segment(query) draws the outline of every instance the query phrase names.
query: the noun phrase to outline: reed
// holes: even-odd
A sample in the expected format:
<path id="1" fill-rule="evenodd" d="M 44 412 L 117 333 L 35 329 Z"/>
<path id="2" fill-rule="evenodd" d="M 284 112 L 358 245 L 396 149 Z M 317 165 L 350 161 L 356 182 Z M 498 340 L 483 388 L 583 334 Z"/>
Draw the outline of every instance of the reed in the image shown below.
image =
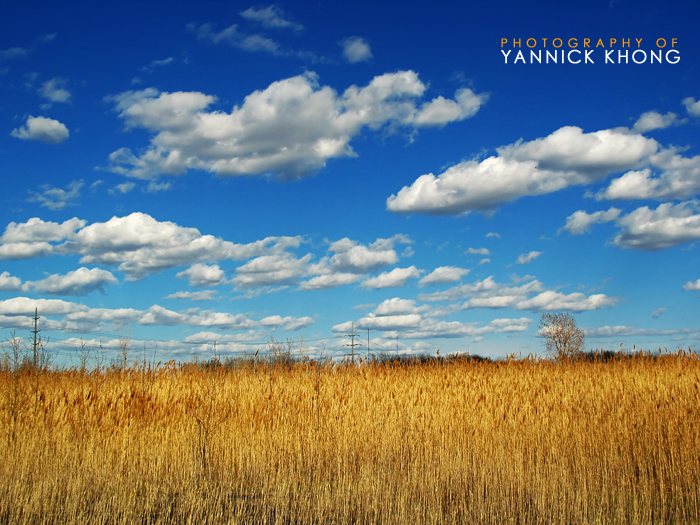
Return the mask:
<path id="1" fill-rule="evenodd" d="M 683 352 L 660 357 L 638 356 L 606 361 L 547 362 L 530 359 L 496 362 L 464 360 L 348 365 L 245 363 L 232 368 L 169 364 L 155 368 L 47 371 L 39 375 L 39 407 L 12 396 L 33 396 L 35 374 L 0 371 L 0 413 L 5 434 L 0 442 L 0 523 L 185 523 L 386 524 L 623 523 L 700 523 L 700 357 Z"/>

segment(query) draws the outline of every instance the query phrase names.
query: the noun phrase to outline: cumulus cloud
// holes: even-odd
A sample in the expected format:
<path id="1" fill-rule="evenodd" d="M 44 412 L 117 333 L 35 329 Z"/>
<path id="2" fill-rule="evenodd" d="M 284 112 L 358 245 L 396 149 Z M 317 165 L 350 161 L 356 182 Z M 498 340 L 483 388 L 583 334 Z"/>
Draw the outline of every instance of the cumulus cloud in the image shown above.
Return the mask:
<path id="1" fill-rule="evenodd" d="M 387 336 L 400 333 L 402 339 L 416 339 L 455 338 L 469 336 L 480 336 L 491 333 L 508 333 L 526 331 L 532 320 L 528 318 L 510 319 L 496 319 L 484 326 L 480 326 L 476 323 L 468 323 L 440 321 L 430 318 L 424 318 L 419 314 L 402 314 L 378 316 L 373 313 L 355 322 L 355 328 L 362 330 L 367 329 L 388 332 Z M 337 333 L 347 332 L 350 328 L 350 322 L 334 326 L 332 330 Z M 381 346 L 379 340 L 377 346 Z"/>
<path id="2" fill-rule="evenodd" d="M 464 303 L 463 308 L 485 307 L 490 308 L 496 307 L 493 302 L 479 304 L 479 301 L 499 297 L 508 297 L 507 305 L 512 304 L 515 300 L 524 299 L 529 295 L 543 291 L 542 284 L 537 280 L 529 276 L 524 284 L 510 283 L 511 284 L 498 283 L 494 280 L 492 275 L 484 279 L 470 284 L 459 285 L 444 291 L 427 294 L 419 294 L 418 298 L 423 301 L 453 301 L 470 298 L 475 298 L 474 302 Z"/>
<path id="3" fill-rule="evenodd" d="M 216 101 L 215 97 L 196 92 L 162 93 L 152 88 L 137 92 L 129 91 L 109 98 L 128 128 L 143 128 L 152 133 L 151 144 L 142 155 L 137 156 L 125 147 L 109 155 L 110 169 L 116 173 L 149 180 L 163 174 L 180 175 L 191 169 L 201 169 L 223 176 L 255 175 L 274 172 L 283 179 L 296 179 L 315 174 L 331 159 L 356 155 L 349 142 L 365 128 L 373 129 L 406 127 L 411 129 L 442 125 L 472 116 L 486 100 L 486 95 L 477 95 L 469 90 L 460 90 L 454 100 L 437 99 L 418 105 L 427 88 L 413 71 L 400 71 L 374 77 L 366 87 L 351 86 L 341 95 L 328 86 L 320 86 L 316 75 L 312 72 L 275 82 L 263 90 L 253 92 L 229 112 L 208 109 Z"/>
<path id="4" fill-rule="evenodd" d="M 274 5 L 268 7 L 256 9 L 251 7 L 239 13 L 242 17 L 249 21 L 257 23 L 268 29 L 291 29 L 295 31 L 300 31 L 304 28 L 302 25 L 291 21 L 287 19 L 285 14 L 282 9 Z"/>
<path id="5" fill-rule="evenodd" d="M 677 204 L 665 203 L 658 206 L 655 211 L 646 206 L 638 208 L 629 214 L 618 219 L 615 223 L 621 228 L 621 232 L 612 240 L 613 244 L 621 248 L 649 251 L 655 251 L 670 248 L 688 242 L 700 239 L 700 218 L 697 201 L 690 201 Z"/>
<path id="6" fill-rule="evenodd" d="M 15 260 L 46 256 L 53 253 L 54 245 L 49 243 L 73 237 L 76 230 L 83 227 L 87 222 L 75 218 L 68 220 L 63 223 L 46 222 L 38 218 L 31 218 L 25 223 L 10 222 L 0 240 L 0 260 L 7 259 Z"/>
<path id="7" fill-rule="evenodd" d="M 525 196 L 533 196 L 551 193 L 572 185 L 585 185 L 601 180 L 612 173 L 635 168 L 657 151 L 658 143 L 652 139 L 630 133 L 626 130 L 607 130 L 585 133 L 578 127 L 566 126 L 546 137 L 527 142 L 520 141 L 497 149 L 498 155 L 481 160 L 465 161 L 449 168 L 437 177 L 431 173 L 421 176 L 411 185 L 405 187 L 387 199 L 387 209 L 397 213 L 423 213 L 435 215 L 461 214 L 473 211 L 492 213 L 501 205 Z"/>
<path id="8" fill-rule="evenodd" d="M 687 111 L 689 115 L 696 117 L 700 117 L 700 101 L 695 101 L 695 99 L 691 97 L 687 97 L 682 101 L 685 106 Z"/>
<path id="9" fill-rule="evenodd" d="M 490 251 L 486 248 L 480 248 L 476 249 L 471 247 L 464 253 L 472 254 L 485 255 L 483 256 L 490 255 Z"/>
<path id="10" fill-rule="evenodd" d="M 24 297 L 16 297 L 11 299 L 0 301 L 0 315 L 16 316 L 19 315 L 34 315 L 36 309 L 40 312 L 42 316 L 53 315 L 61 315 L 88 310 L 86 306 L 56 299 L 31 299 Z"/>
<path id="11" fill-rule="evenodd" d="M 516 263 L 522 265 L 530 263 L 542 254 L 544 252 L 532 251 L 526 254 L 522 254 L 517 258 Z"/>
<path id="12" fill-rule="evenodd" d="M 189 278 L 189 285 L 196 287 L 217 286 L 226 282 L 225 272 L 217 265 L 208 265 L 200 263 L 196 263 L 186 270 L 176 274 L 177 278 Z"/>
<path id="13" fill-rule="evenodd" d="M 18 290 L 22 287 L 21 279 L 17 277 L 11 276 L 9 272 L 5 271 L 0 275 L 0 291 L 11 291 Z"/>
<path id="14" fill-rule="evenodd" d="M 428 307 L 417 307 L 414 300 L 403 299 L 395 297 L 395 298 L 388 299 L 379 304 L 374 311 L 374 315 L 379 316 L 389 316 L 398 315 L 417 314 L 426 311 Z"/>
<path id="15" fill-rule="evenodd" d="M 642 114 L 633 126 L 631 131 L 635 133 L 643 133 L 657 129 L 664 129 L 674 125 L 680 125 L 686 121 L 679 119 L 675 113 L 670 112 L 663 115 L 655 111 L 650 111 Z"/>
<path id="16" fill-rule="evenodd" d="M 602 309 L 601 308 L 614 306 L 621 299 L 616 297 L 610 297 L 603 294 L 598 294 L 587 296 L 582 293 L 573 293 L 568 295 L 549 290 L 541 293 L 533 298 L 521 301 L 515 304 L 514 308 L 520 310 L 529 310 L 535 312 L 563 310 L 577 312 Z"/>
<path id="17" fill-rule="evenodd" d="M 86 221 L 74 217 L 62 223 L 57 223 L 48 221 L 44 221 L 38 218 L 32 218 L 24 223 L 20 223 L 10 222 L 6 228 L 4 233 L 0 239 L 0 243 L 7 244 L 50 242 L 58 241 L 68 238 L 73 238 L 76 231 L 82 228 L 86 225 Z"/>
<path id="18" fill-rule="evenodd" d="M 264 318 L 259 321 L 260 326 L 276 328 L 281 327 L 288 331 L 296 331 L 305 328 L 314 324 L 314 320 L 309 317 L 296 318 L 288 316 L 286 317 L 282 317 L 277 315 Z"/>
<path id="19" fill-rule="evenodd" d="M 572 235 L 580 235 L 588 231 L 593 224 L 611 222 L 618 218 L 622 210 L 612 207 L 606 211 L 600 211 L 589 214 L 582 210 L 576 211 L 567 218 L 565 226 L 561 228 L 558 232 L 567 231 Z"/>
<path id="20" fill-rule="evenodd" d="M 343 48 L 342 55 L 349 63 L 355 63 L 369 60 L 372 56 L 371 50 L 369 45 L 362 37 L 354 36 L 343 40 L 339 43 Z"/>
<path id="21" fill-rule="evenodd" d="M 214 290 L 204 290 L 206 291 L 188 292 L 184 292 L 182 291 L 171 294 L 165 297 L 167 299 L 186 299 L 194 301 L 198 301 L 213 300 L 217 298 L 217 292 Z"/>
<path id="22" fill-rule="evenodd" d="M 387 239 L 380 238 L 368 246 L 363 245 L 348 238 L 344 238 L 330 244 L 329 251 L 334 253 L 328 262 L 323 261 L 321 265 L 328 265 L 328 270 L 319 269 L 319 273 L 331 272 L 336 273 L 346 273 L 363 274 L 383 268 L 398 261 L 398 256 L 394 248 L 394 244 L 412 244 L 412 240 L 406 235 L 399 234 Z"/>
<path id="23" fill-rule="evenodd" d="M 700 156 L 690 157 L 685 157 L 678 155 L 675 149 L 666 149 L 651 157 L 649 166 L 643 169 L 630 171 L 612 181 L 609 186 L 596 194 L 596 199 L 601 200 L 658 199 L 658 200 L 691 198 L 700 193 Z"/>
<path id="24" fill-rule="evenodd" d="M 23 290 L 28 290 L 32 288 L 37 292 L 53 295 L 80 296 L 85 295 L 93 291 L 97 291 L 104 292 L 104 287 L 109 284 L 118 283 L 118 280 L 108 271 L 97 268 L 90 269 L 82 267 L 63 275 L 57 274 L 51 275 L 43 280 L 26 282 L 23 286 Z"/>
<path id="25" fill-rule="evenodd" d="M 231 281 L 240 288 L 247 288 L 278 285 L 292 285 L 297 283 L 299 278 L 306 276 L 308 272 L 308 265 L 312 256 L 308 254 L 300 259 L 289 253 L 280 253 L 282 254 L 264 255 L 251 260 L 236 269 L 236 274 Z"/>
<path id="26" fill-rule="evenodd" d="M 407 268 L 396 268 L 388 272 L 382 273 L 374 277 L 368 278 L 361 283 L 361 287 L 368 289 L 379 289 L 395 287 L 403 287 L 408 279 L 415 278 L 419 278 L 422 271 L 417 269 L 414 265 Z"/>
<path id="27" fill-rule="evenodd" d="M 54 145 L 62 143 L 68 139 L 70 134 L 68 128 L 62 123 L 56 120 L 50 118 L 29 116 L 24 126 L 15 129 L 11 132 L 11 136 L 24 140 L 35 140 Z"/>
<path id="28" fill-rule="evenodd" d="M 149 274 L 159 272 L 167 268 L 190 265 L 195 263 L 209 261 L 218 261 L 226 259 L 243 260 L 263 254 L 272 248 L 279 249 L 289 246 L 298 246 L 302 238 L 271 237 L 248 244 L 235 244 L 210 235 L 203 235 L 195 228 L 183 227 L 168 221 L 161 222 L 146 214 L 136 212 L 124 217 L 114 217 L 105 223 L 94 223 L 81 229 L 68 241 L 56 249 L 61 253 L 82 255 L 81 264 L 92 264 L 119 265 L 118 269 L 127 274 L 126 280 L 138 280 Z"/>
<path id="29" fill-rule="evenodd" d="M 689 281 L 683 286 L 683 290 L 690 291 L 700 291 L 700 279 L 696 280 L 698 281 L 692 282 L 694 281 Z"/>
<path id="30" fill-rule="evenodd" d="M 459 281 L 464 276 L 468 274 L 470 270 L 457 267 L 447 266 L 436 268 L 434 271 L 422 278 L 419 282 L 419 286 L 424 287 L 433 284 L 444 284 Z"/>
<path id="31" fill-rule="evenodd" d="M 71 94 L 66 88 L 65 90 L 66 81 L 60 78 L 54 78 L 43 83 L 41 88 L 39 90 L 40 95 L 52 102 L 65 103 L 70 102 Z"/>
<path id="32" fill-rule="evenodd" d="M 360 280 L 362 276 L 358 274 L 348 273 L 330 273 L 332 274 L 319 275 L 301 283 L 298 289 L 305 290 L 320 290 L 333 288 L 344 285 L 352 284 Z"/>
<path id="33" fill-rule="evenodd" d="M 185 311 L 172 311 L 155 304 L 146 310 L 128 309 L 90 308 L 84 305 L 61 300 L 31 299 L 24 297 L 17 297 L 0 302 L 0 316 L 33 316 L 36 308 L 41 316 L 63 316 L 60 320 L 52 321 L 53 327 L 81 330 L 104 329 L 127 323 L 143 325 L 204 327 L 226 330 L 251 330 L 256 328 L 277 327 L 291 331 L 312 325 L 315 321 L 309 317 L 289 317 L 271 316 L 259 321 L 250 318 L 249 314 L 234 314 L 211 310 L 189 309 Z"/>

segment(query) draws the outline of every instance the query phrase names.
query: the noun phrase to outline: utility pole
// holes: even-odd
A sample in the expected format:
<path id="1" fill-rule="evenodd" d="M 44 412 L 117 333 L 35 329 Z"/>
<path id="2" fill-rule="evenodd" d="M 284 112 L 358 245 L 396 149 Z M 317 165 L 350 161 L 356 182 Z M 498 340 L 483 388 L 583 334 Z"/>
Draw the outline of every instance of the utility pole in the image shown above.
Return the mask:
<path id="1" fill-rule="evenodd" d="M 38 344 L 37 337 L 39 330 L 37 329 L 38 323 L 38 308 L 35 308 L 34 326 L 34 330 L 32 331 L 33 335 L 33 364 L 36 371 L 37 365 L 38 355 L 37 350 L 38 352 Z"/>
<path id="2" fill-rule="evenodd" d="M 354 350 L 355 346 L 361 346 L 360 343 L 355 343 L 354 322 L 352 324 L 352 330 L 351 335 L 347 336 L 351 338 L 351 343 L 344 346 L 348 346 L 351 347 L 351 357 L 353 365 L 354 363 L 354 356 L 355 354 Z"/>
<path id="3" fill-rule="evenodd" d="M 35 378 L 35 397 L 34 410 L 36 414 L 38 407 L 39 376 L 38 363 L 38 345 L 40 344 L 40 340 L 37 339 L 38 331 L 38 308 L 35 308 L 34 326 L 33 335 L 33 363 Z"/>

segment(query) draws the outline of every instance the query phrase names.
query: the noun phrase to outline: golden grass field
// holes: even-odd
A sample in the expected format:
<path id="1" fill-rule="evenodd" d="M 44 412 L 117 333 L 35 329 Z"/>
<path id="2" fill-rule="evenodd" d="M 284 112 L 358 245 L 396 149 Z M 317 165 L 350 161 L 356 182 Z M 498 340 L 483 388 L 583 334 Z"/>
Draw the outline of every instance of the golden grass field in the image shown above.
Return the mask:
<path id="1" fill-rule="evenodd" d="M 460 360 L 426 363 L 338 365 L 309 363 L 281 367 L 252 362 L 234 367 L 205 368 L 193 365 L 86 371 L 1 371 L 0 523 L 94 523 L 465 524 L 699 523 L 700 514 L 700 356 L 681 352 L 656 358 L 640 356 L 604 362 L 585 361 L 557 363 L 524 359 L 494 362 Z"/>

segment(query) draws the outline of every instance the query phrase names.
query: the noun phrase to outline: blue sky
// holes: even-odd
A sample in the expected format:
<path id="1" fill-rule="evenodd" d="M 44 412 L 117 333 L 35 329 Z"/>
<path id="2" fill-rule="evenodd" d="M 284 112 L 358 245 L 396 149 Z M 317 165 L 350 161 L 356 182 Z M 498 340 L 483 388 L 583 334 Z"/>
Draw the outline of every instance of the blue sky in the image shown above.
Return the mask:
<path id="1" fill-rule="evenodd" d="M 537 326 L 542 312 L 569 311 L 587 332 L 587 348 L 696 348 L 699 340 L 700 241 L 700 69 L 696 22 L 700 9 L 693 3 L 618 0 L 562 6 L 560 2 L 352 2 L 279 3 L 217 2 L 19 2 L 0 5 L 0 171 L 3 185 L 0 230 L 0 322 L 6 339 L 13 328 L 24 337 L 35 307 L 58 363 L 69 364 L 80 336 L 92 346 L 114 347 L 120 330 L 130 331 L 133 352 L 156 348 L 160 360 L 206 358 L 214 351 L 233 355 L 267 348 L 266 340 L 302 340 L 305 354 L 345 355 L 352 323 L 373 352 L 429 353 L 469 352 L 493 357 L 544 352 Z"/>

